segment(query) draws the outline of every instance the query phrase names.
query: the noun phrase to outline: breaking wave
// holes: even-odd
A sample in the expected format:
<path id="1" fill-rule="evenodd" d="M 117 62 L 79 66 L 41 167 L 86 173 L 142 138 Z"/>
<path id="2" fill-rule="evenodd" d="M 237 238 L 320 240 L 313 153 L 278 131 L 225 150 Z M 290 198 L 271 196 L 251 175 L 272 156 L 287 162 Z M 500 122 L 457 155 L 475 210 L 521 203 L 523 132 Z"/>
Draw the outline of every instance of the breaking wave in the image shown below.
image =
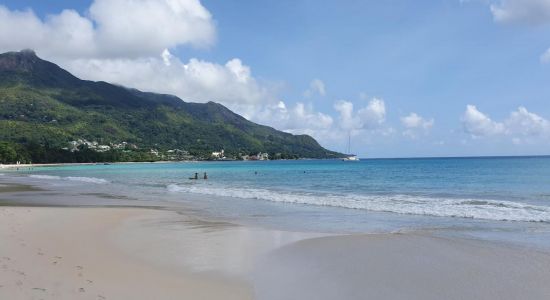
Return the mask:
<path id="1" fill-rule="evenodd" d="M 110 182 L 106 180 L 101 178 L 89 177 L 76 177 L 70 176 L 66 177 L 47 175 L 29 175 L 30 178 L 42 179 L 51 180 L 65 180 L 81 182 L 99 184 L 105 184 Z"/>
<path id="2" fill-rule="evenodd" d="M 170 192 L 180 192 L 219 196 L 261 200 L 277 202 L 359 209 L 378 212 L 389 212 L 403 214 L 422 215 L 444 217 L 456 217 L 488 220 L 509 221 L 550 222 L 550 207 L 533 205 L 502 200 L 467 199 L 401 195 L 360 195 L 352 194 L 344 195 L 290 192 L 281 192 L 264 189 L 250 188 L 216 187 L 201 185 L 181 185 L 171 184 L 166 187 Z"/>

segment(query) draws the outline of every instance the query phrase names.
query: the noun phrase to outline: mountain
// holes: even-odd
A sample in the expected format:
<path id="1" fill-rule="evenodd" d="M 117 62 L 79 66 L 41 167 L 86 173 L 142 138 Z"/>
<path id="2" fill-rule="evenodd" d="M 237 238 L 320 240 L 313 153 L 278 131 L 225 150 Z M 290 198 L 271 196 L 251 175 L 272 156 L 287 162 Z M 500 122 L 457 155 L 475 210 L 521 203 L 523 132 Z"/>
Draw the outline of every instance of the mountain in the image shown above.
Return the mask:
<path id="1" fill-rule="evenodd" d="M 172 149 L 182 149 L 199 158 L 207 158 L 211 152 L 224 149 L 226 153 L 235 156 L 267 151 L 273 157 L 330 158 L 341 157 L 341 154 L 323 148 L 309 135 L 294 135 L 249 121 L 216 102 L 200 103 L 185 102 L 176 96 L 144 92 L 107 83 L 81 80 L 53 63 L 40 59 L 31 49 L 19 52 L 0 53 L 0 141 L 16 148 L 15 152 L 27 153 L 27 160 L 40 161 L 65 160 L 60 149 L 66 147 L 70 141 L 82 139 L 107 145 L 125 142 L 145 151 L 153 148 L 165 151 Z"/>

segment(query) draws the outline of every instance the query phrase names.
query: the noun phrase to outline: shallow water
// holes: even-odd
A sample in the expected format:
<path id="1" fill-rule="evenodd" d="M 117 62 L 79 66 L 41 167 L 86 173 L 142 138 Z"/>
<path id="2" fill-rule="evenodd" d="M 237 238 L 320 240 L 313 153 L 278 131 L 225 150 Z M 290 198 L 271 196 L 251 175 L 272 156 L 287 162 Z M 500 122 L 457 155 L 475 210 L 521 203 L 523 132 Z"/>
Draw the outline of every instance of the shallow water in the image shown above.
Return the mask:
<path id="1" fill-rule="evenodd" d="M 334 160 L 273 161 L 243 162 L 198 162 L 188 163 L 92 165 L 36 168 L 2 173 L 19 176 L 19 180 L 50 185 L 58 189 L 83 193 L 99 193 L 143 201 L 165 201 L 184 204 L 198 213 L 212 217 L 282 229 L 330 232 L 384 232 L 414 230 L 451 231 L 456 234 L 539 245 L 550 244 L 550 157 L 514 157 L 510 158 L 451 158 L 363 160 L 359 162 L 345 162 Z M 207 171 L 209 180 L 188 180 L 197 171 L 200 177 Z"/>

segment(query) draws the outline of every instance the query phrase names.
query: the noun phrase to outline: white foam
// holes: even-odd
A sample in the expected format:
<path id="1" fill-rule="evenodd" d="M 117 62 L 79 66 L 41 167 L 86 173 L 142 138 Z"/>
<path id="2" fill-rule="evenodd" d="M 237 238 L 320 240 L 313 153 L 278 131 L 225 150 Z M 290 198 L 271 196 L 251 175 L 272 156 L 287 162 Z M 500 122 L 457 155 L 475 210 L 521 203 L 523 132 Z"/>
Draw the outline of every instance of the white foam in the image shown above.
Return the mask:
<path id="1" fill-rule="evenodd" d="M 106 180 L 101 178 L 87 177 L 75 177 L 71 176 L 67 177 L 63 177 L 50 175 L 29 175 L 30 178 L 42 179 L 51 180 L 65 180 L 82 182 L 98 184 L 105 184 L 110 182 Z"/>
<path id="2" fill-rule="evenodd" d="M 87 177 L 66 177 L 67 180 L 74 181 L 78 181 L 82 182 L 100 184 L 105 184 L 110 182 L 106 180 L 101 178 Z"/>
<path id="3" fill-rule="evenodd" d="M 55 180 L 60 180 L 61 178 L 60 176 L 44 175 L 29 175 L 30 178 L 42 179 Z"/>
<path id="4" fill-rule="evenodd" d="M 441 198 L 405 195 L 345 195 L 323 194 L 280 192 L 265 189 L 247 188 L 216 187 L 199 184 L 192 185 L 167 185 L 168 190 L 174 192 L 184 192 L 220 196 L 263 200 L 276 202 L 295 203 L 313 205 L 338 207 L 369 210 L 370 211 L 448 217 L 455 217 L 505 221 L 550 222 L 550 207 L 533 205 L 509 201 L 495 200 Z"/>

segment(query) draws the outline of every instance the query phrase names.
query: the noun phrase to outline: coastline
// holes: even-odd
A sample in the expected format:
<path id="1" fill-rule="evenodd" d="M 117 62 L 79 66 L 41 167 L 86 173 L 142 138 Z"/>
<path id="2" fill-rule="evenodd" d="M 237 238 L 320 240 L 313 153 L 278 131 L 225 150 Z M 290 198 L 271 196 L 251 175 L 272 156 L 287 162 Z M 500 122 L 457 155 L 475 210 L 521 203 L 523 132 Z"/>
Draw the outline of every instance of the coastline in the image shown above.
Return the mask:
<path id="1" fill-rule="evenodd" d="M 39 167 L 49 167 L 76 166 L 99 165 L 111 165 L 134 164 L 158 164 L 181 163 L 193 163 L 216 162 L 232 162 L 237 161 L 241 162 L 276 161 L 298 161 L 321 160 L 338 160 L 341 158 L 299 158 L 297 159 L 281 159 L 271 160 L 241 160 L 243 161 L 235 160 L 193 160 L 161 161 L 163 160 L 155 161 L 137 161 L 115 162 L 103 162 L 81 163 L 47 163 L 25 164 L 0 164 L 0 169 L 28 168 Z"/>
<path id="2" fill-rule="evenodd" d="M 0 164 L 0 169 L 28 168 L 37 167 L 46 167 L 67 166 L 78 166 L 95 165 L 128 164 L 155 164 L 170 163 L 174 163 L 183 162 L 181 163 L 196 162 L 194 161 L 153 161 L 151 162 L 106 162 L 84 163 L 61 163 L 27 164 Z"/>
<path id="3" fill-rule="evenodd" d="M 40 207 L 17 202 L 24 198 L 35 199 L 45 191 L 2 183 L 0 199 L 4 199 L 4 206 L 0 206 L 0 238 L 9 243 L 0 243 L 0 298 L 17 299 L 254 299 L 363 299 L 367 297 L 378 299 L 548 299 L 550 295 L 550 253 L 531 248 L 456 237 L 441 237 L 429 232 L 415 231 L 404 233 L 333 235 L 273 230 L 195 217 L 191 211 L 125 206 L 108 207 L 99 199 L 85 207 L 53 206 L 41 202 Z M 16 201 L 8 199 L 15 194 L 24 196 Z"/>
<path id="4" fill-rule="evenodd" d="M 156 226 L 176 217 L 173 212 L 138 208 L 0 207 L 0 238 L 8 243 L 1 243 L 0 298 L 19 299 L 280 299 L 361 299 L 368 297 L 380 299 L 549 299 L 550 289 L 546 283 L 550 280 L 550 253 L 472 240 L 442 238 L 414 233 L 328 236 L 315 238 L 301 238 L 264 252 L 258 250 L 258 245 L 266 245 L 266 239 L 259 238 L 266 232 L 260 230 L 246 242 L 233 230 L 237 225 L 212 222 L 188 223 L 188 227 L 160 228 Z M 240 269 L 243 264 L 252 264 L 245 276 L 237 270 L 231 273 L 234 268 Z M 278 239 L 281 235 L 272 235 L 268 239 Z M 214 247 L 220 240 L 224 247 Z"/>

